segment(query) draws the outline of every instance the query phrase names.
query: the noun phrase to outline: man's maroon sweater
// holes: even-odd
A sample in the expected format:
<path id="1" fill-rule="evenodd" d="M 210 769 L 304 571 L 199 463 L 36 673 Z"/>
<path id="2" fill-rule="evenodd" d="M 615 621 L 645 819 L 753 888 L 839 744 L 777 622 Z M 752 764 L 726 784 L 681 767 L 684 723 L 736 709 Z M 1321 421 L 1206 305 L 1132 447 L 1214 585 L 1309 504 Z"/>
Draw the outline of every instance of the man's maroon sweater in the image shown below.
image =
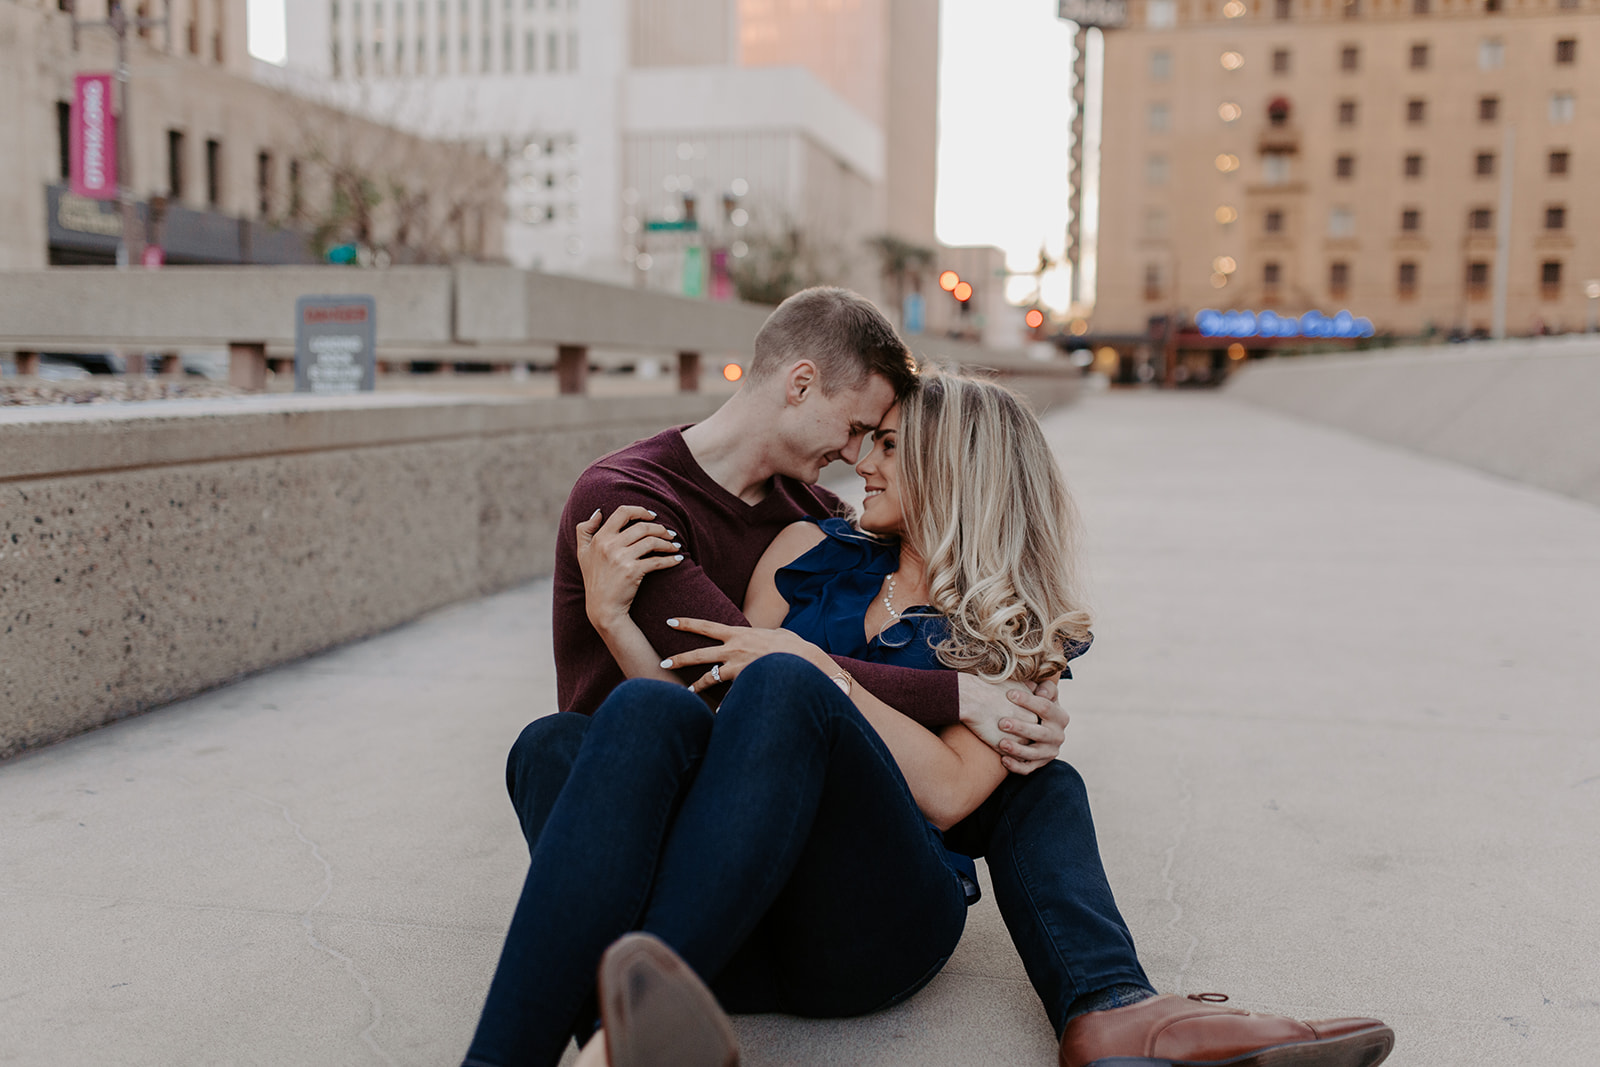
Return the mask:
<path id="1" fill-rule="evenodd" d="M 712 480 L 692 456 L 680 429 L 671 429 L 598 459 L 582 474 L 568 498 L 559 523 L 553 590 L 554 645 L 559 709 L 591 714 L 625 677 L 586 615 L 583 579 L 576 555 L 576 526 L 599 509 L 608 517 L 618 506 L 637 505 L 657 512 L 657 521 L 678 533 L 686 559 L 675 567 L 645 576 L 630 613 L 663 658 L 709 643 L 702 637 L 668 628 L 665 620 L 678 616 L 706 619 L 732 625 L 748 625 L 741 608 L 753 569 L 772 540 L 788 525 L 805 517 L 821 518 L 840 513 L 843 504 L 830 492 L 779 475 L 761 502 L 749 505 Z M 927 726 L 938 727 L 958 722 L 957 674 L 867 663 L 836 657 L 869 692 Z M 697 667 L 680 673 L 686 684 L 704 670 Z"/>

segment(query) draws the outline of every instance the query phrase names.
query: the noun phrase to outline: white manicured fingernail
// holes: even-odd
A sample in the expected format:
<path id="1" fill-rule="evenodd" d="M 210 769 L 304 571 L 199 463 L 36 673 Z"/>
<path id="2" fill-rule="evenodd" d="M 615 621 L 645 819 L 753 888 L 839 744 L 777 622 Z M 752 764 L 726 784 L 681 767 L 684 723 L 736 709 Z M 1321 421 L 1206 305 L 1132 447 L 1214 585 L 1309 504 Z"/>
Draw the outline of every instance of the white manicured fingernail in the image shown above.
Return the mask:
<path id="1" fill-rule="evenodd" d="M 678 536 L 676 531 L 672 530 L 668 530 L 668 537 L 675 538 Z"/>
<path id="2" fill-rule="evenodd" d="M 681 549 L 682 546 L 681 543 L 675 541 L 670 545 L 674 549 Z"/>
<path id="3" fill-rule="evenodd" d="M 665 659 L 660 662 L 660 667 L 664 669 L 670 669 L 674 662 L 670 659 Z"/>
<path id="4" fill-rule="evenodd" d="M 648 514 L 651 519 L 657 518 L 657 513 L 653 511 L 648 511 Z"/>
<path id="5" fill-rule="evenodd" d="M 667 620 L 667 626 L 675 628 L 679 626 L 679 621 L 675 618 L 671 618 Z"/>
<path id="6" fill-rule="evenodd" d="M 678 554 L 674 557 L 676 561 L 681 562 L 684 558 L 683 554 Z"/>

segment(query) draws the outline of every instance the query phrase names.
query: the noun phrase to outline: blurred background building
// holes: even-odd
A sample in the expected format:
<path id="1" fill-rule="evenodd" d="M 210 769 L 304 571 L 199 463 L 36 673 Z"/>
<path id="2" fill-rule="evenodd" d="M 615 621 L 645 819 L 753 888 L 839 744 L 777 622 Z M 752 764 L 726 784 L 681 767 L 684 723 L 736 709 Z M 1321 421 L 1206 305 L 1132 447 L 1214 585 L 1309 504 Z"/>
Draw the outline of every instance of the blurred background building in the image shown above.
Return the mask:
<path id="1" fill-rule="evenodd" d="M 1288 316 L 1348 309 L 1383 334 L 1481 336 L 1582 330 L 1588 313 L 1586 283 L 1600 274 L 1600 62 L 1600 2 L 1584 0 L 1131 0 L 1127 28 L 1106 32 L 1103 140 L 1095 334 L 1170 339 L 1203 308 L 1269 310 Z M 1293 341 L 1239 336 L 1235 356 Z"/>
<path id="2" fill-rule="evenodd" d="M 938 83 L 938 0 L 791 0 L 783 5 L 757 0 L 288 0 L 286 67 L 258 66 L 258 76 L 429 136 L 471 136 L 505 164 L 507 176 L 506 256 L 516 265 L 716 298 L 772 299 L 814 281 L 847 284 L 876 296 L 889 295 L 896 269 L 886 237 L 917 249 L 933 249 Z"/>
<path id="3" fill-rule="evenodd" d="M 167 263 L 292 263 L 313 261 L 333 249 L 389 263 L 499 257 L 503 210 L 503 170 L 476 148 L 436 143 L 262 85 L 252 77 L 245 39 L 245 0 L 173 0 L 171 34 L 159 27 L 129 28 L 126 39 L 132 108 L 122 183 L 134 204 L 133 259 L 147 243 L 160 247 Z M 114 263 L 124 227 L 114 202 L 75 197 L 67 189 L 69 119 L 75 72 L 110 72 L 115 65 L 116 39 L 106 28 L 82 28 L 75 39 L 65 0 L 0 0 L 0 194 L 0 268 Z M 104 21 L 112 11 L 106 0 L 80 0 L 76 14 L 84 21 Z M 143 0 L 126 14 L 160 18 L 166 5 Z"/>

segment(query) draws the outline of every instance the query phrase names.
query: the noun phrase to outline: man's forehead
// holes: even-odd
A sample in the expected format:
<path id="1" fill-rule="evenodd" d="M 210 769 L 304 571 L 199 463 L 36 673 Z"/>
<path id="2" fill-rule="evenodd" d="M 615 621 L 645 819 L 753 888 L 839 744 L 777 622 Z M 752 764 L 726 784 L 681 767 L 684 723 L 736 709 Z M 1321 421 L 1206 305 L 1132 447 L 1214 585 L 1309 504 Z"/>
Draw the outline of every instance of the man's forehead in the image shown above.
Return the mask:
<path id="1" fill-rule="evenodd" d="M 849 391 L 849 409 L 853 424 L 858 430 L 869 431 L 876 429 L 894 405 L 896 399 L 893 387 L 883 376 L 874 374 L 860 388 Z"/>

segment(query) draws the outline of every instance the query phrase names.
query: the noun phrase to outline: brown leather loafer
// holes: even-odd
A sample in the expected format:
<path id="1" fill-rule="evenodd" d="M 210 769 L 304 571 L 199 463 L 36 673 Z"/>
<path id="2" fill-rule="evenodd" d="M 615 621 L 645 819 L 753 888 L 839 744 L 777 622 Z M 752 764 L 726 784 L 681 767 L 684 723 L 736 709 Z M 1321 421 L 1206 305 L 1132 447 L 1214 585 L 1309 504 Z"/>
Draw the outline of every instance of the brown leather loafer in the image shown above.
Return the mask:
<path id="1" fill-rule="evenodd" d="M 601 960 L 598 977 L 600 1009 L 610 1067 L 737 1067 L 738 1047 L 725 1013 L 691 968 L 660 940 L 648 934 L 636 933 L 624 936 L 610 946 Z"/>
<path id="2" fill-rule="evenodd" d="M 1162 995 L 1122 1008 L 1084 1014 L 1070 1021 L 1063 1036 L 1060 1051 L 1060 1067 L 1374 1067 L 1386 1058 L 1394 1045 L 1394 1031 L 1377 1019 L 1353 1018 L 1303 1022 L 1281 1016 L 1257 1014 L 1217 1006 L 1228 998 L 1217 993 L 1187 996 Z"/>

